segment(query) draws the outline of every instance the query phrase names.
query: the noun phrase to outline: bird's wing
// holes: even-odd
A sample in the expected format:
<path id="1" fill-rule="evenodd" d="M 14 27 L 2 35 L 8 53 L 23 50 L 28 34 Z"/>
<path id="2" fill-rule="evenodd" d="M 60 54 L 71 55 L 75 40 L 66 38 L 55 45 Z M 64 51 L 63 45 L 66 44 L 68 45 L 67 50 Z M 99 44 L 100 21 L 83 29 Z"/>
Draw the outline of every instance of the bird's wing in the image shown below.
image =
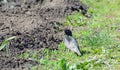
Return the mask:
<path id="1" fill-rule="evenodd" d="M 70 36 L 71 38 L 71 42 L 74 43 L 75 46 L 78 46 L 77 40 Z"/>
<path id="2" fill-rule="evenodd" d="M 69 42 L 65 37 L 63 40 L 67 48 L 69 47 Z"/>
<path id="3" fill-rule="evenodd" d="M 71 46 L 75 47 L 74 48 L 74 50 L 76 50 L 80 51 L 77 41 L 78 40 L 75 40 L 72 36 L 71 39 Z"/>

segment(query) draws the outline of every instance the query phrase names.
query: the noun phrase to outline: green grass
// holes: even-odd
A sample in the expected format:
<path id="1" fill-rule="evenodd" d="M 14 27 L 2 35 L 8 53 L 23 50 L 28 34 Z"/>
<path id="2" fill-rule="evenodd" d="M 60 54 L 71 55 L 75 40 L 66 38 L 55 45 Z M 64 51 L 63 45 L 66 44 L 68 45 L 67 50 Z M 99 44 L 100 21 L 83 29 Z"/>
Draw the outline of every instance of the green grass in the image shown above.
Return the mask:
<path id="1" fill-rule="evenodd" d="M 6 55 L 8 56 L 9 54 L 9 41 L 15 38 L 15 36 L 11 37 L 7 39 L 6 38 L 0 46 L 0 51 L 5 48 Z"/>
<path id="2" fill-rule="evenodd" d="M 73 30 L 73 36 L 77 39 L 81 49 L 83 56 L 78 56 L 74 53 L 70 51 L 68 52 L 63 42 L 60 44 L 58 50 L 51 50 L 47 49 L 41 50 L 45 52 L 45 56 L 42 58 L 39 57 L 40 54 L 39 51 L 35 52 L 35 51 L 31 53 L 29 52 L 24 53 L 19 56 L 20 58 L 24 58 L 26 59 L 30 58 L 33 60 L 37 60 L 40 64 L 41 65 L 31 67 L 32 70 L 119 70 L 120 68 L 120 12 L 119 6 L 120 8 L 120 0 L 80 0 L 85 4 L 90 6 L 90 8 L 88 10 L 88 15 L 92 14 L 91 18 L 87 18 L 81 14 L 79 13 L 81 12 L 76 13 L 73 15 L 69 16 L 66 18 L 67 20 L 64 24 L 65 26 L 69 26 L 73 28 L 74 29 L 79 29 L 77 30 Z"/>

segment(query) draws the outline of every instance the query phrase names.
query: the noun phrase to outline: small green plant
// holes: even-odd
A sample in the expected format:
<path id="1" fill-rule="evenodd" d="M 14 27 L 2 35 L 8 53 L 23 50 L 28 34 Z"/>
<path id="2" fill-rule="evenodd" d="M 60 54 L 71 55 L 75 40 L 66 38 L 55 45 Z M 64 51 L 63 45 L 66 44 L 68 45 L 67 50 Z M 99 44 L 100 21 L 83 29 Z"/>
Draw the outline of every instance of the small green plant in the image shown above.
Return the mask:
<path id="1" fill-rule="evenodd" d="M 83 36 L 82 41 L 83 45 L 88 46 L 95 47 L 106 46 L 111 45 L 114 40 L 112 38 L 108 32 L 105 32 L 105 30 L 101 31 L 89 30 L 91 31 L 83 31 L 82 34 L 82 38 Z"/>
<path id="2" fill-rule="evenodd" d="M 21 53 L 20 58 L 24 58 L 25 59 L 29 58 L 30 54 L 29 52 L 26 52 L 22 54 Z"/>
<path id="3" fill-rule="evenodd" d="M 61 50 L 65 50 L 66 48 L 65 44 L 63 43 L 65 42 L 61 42 L 60 46 L 59 44 L 59 49 Z"/>
<path id="4" fill-rule="evenodd" d="M 32 66 L 32 67 L 27 70 L 40 70 L 42 69 L 38 66 Z"/>
<path id="5" fill-rule="evenodd" d="M 38 52 L 34 52 L 32 55 L 32 59 L 37 60 L 39 55 L 39 53 Z"/>
<path id="6" fill-rule="evenodd" d="M 3 48 L 6 48 L 6 53 L 8 56 L 9 52 L 9 41 L 15 38 L 17 36 L 12 36 L 14 37 L 11 37 L 7 39 L 5 39 L 5 41 L 1 44 L 0 48 L 0 52 Z"/>
<path id="7" fill-rule="evenodd" d="M 56 63 L 55 67 L 58 68 L 56 70 L 58 69 L 63 70 L 67 70 L 68 69 L 67 60 L 66 61 L 63 57 L 63 59 L 61 59 L 57 62 Z"/>
<path id="8" fill-rule="evenodd" d="M 87 18 L 83 16 L 80 12 L 76 12 L 75 14 L 67 16 L 67 20 L 64 24 L 68 26 L 78 27 L 79 26 L 83 26 L 87 24 Z"/>

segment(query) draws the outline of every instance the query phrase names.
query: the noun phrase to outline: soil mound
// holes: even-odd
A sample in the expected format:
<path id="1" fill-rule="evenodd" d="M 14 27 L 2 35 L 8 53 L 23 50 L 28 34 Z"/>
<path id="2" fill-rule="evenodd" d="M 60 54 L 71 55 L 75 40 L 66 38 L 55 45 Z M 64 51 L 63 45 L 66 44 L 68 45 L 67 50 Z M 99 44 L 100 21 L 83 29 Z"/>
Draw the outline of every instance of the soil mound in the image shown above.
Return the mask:
<path id="1" fill-rule="evenodd" d="M 63 24 L 61 23 L 65 21 L 65 17 L 68 15 L 72 14 L 77 11 L 81 11 L 82 14 L 85 15 L 87 11 L 87 8 L 78 0 L 11 0 L 7 1 L 3 0 L 3 1 L 0 0 L 0 44 L 2 43 L 4 39 L 12 36 L 16 36 L 18 37 L 14 40 L 11 40 L 10 45 L 9 44 L 12 55 L 9 58 L 5 57 L 1 57 L 1 59 L 0 63 L 3 63 L 2 66 L 0 64 L 0 69 L 5 68 L 18 68 L 21 64 L 22 66 L 22 60 L 17 59 L 11 60 L 7 60 L 11 57 L 16 57 L 17 53 L 20 54 L 18 53 L 22 52 L 27 49 L 38 49 L 42 48 L 57 49 L 58 46 L 62 40 L 62 32 L 61 32 L 64 28 Z M 7 61 L 11 61 L 12 63 L 9 65 L 8 63 L 4 63 L 3 61 L 7 62 Z M 19 66 L 15 66 L 13 65 L 17 65 L 13 63 L 16 62 L 20 65 Z M 5 51 L 0 51 L 0 55 L 4 55 L 2 53 Z M 29 64 L 29 61 L 26 63 Z M 24 62 L 23 64 L 25 64 Z M 32 65 L 34 65 L 33 63 Z M 4 58 L 6 59 L 3 59 Z"/>

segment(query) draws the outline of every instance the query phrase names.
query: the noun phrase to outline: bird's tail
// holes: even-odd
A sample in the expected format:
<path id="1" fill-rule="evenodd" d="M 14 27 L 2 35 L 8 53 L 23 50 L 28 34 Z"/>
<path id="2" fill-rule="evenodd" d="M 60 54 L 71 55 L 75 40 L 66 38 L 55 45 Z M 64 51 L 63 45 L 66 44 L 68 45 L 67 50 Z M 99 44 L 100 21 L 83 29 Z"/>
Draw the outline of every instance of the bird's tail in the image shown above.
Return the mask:
<path id="1" fill-rule="evenodd" d="M 81 52 L 79 51 L 76 53 L 80 56 L 82 56 Z"/>

